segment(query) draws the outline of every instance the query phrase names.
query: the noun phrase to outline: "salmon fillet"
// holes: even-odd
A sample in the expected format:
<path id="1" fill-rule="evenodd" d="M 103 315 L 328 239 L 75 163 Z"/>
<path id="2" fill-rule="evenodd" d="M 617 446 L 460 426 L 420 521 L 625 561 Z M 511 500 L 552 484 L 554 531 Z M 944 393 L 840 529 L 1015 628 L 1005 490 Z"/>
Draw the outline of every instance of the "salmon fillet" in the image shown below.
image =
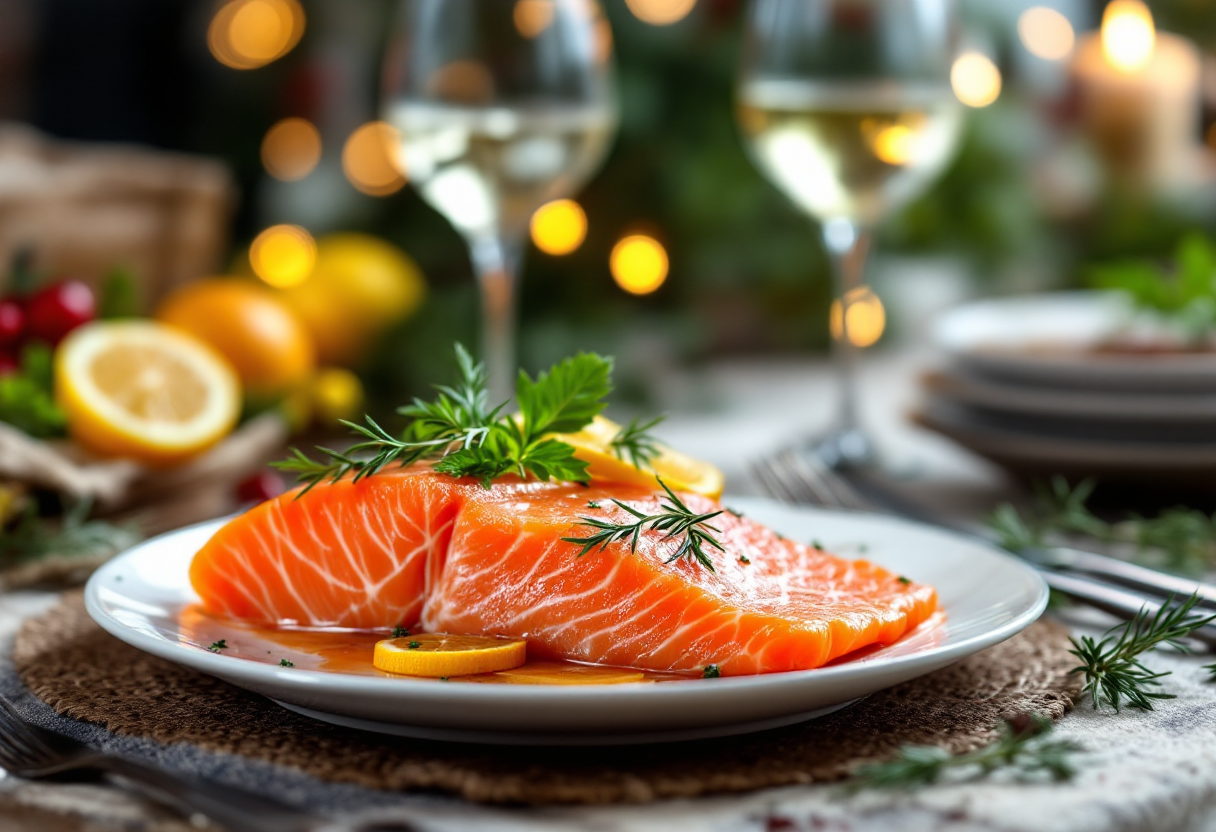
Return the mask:
<path id="1" fill-rule="evenodd" d="M 488 491 L 472 480 L 460 480 L 417 467 L 319 486 L 296 500 L 294 493 L 266 502 L 223 526 L 194 558 L 190 577 L 208 612 L 269 624 L 374 629 L 421 626 L 426 631 L 528 638 L 530 655 L 659 670 L 697 670 L 715 663 L 723 675 L 744 675 L 814 668 L 862 647 L 893 642 L 935 612 L 936 592 L 863 560 L 847 560 L 782 537 L 753 520 L 726 513 L 712 519 L 724 552 L 707 547 L 715 572 L 688 558 L 668 563 L 679 543 L 655 532 L 643 532 L 635 553 L 623 542 L 577 557 L 580 547 L 561 539 L 588 535 L 579 518 L 589 516 L 616 522 L 633 522 L 613 497 L 647 514 L 658 512 L 664 495 L 642 488 L 499 480 Z M 698 514 L 722 508 L 716 502 L 692 493 L 679 495 Z"/>

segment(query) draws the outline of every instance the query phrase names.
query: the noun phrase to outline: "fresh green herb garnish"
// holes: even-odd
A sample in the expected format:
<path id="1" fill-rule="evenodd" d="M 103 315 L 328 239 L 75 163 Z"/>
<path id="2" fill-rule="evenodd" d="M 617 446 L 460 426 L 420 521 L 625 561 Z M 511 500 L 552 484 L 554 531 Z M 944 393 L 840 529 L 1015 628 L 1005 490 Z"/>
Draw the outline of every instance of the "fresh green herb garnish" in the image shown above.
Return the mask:
<path id="1" fill-rule="evenodd" d="M 440 682 L 447 682 L 449 681 L 449 677 L 445 676 L 438 677 Z"/>
<path id="2" fill-rule="evenodd" d="M 818 551 L 824 551 L 824 547 L 822 543 L 818 540 L 812 540 L 810 545 L 814 549 Z"/>
<path id="3" fill-rule="evenodd" d="M 595 501 L 589 501 L 586 506 L 591 509 L 600 509 L 601 505 Z"/>
<path id="4" fill-rule="evenodd" d="M 1216 614 L 1201 617 L 1193 612 L 1200 599 L 1197 593 L 1177 605 L 1172 597 L 1151 616 L 1147 608 L 1141 610 L 1134 619 L 1112 628 L 1105 633 L 1100 641 L 1088 636 L 1070 639 L 1074 648 L 1069 651 L 1083 663 L 1070 672 L 1084 674 L 1085 683 L 1081 693 L 1089 693 L 1095 709 L 1109 703 L 1117 713 L 1124 699 L 1131 707 L 1143 710 L 1153 710 L 1153 700 L 1174 699 L 1174 695 L 1158 691 L 1163 677 L 1170 675 L 1170 671 L 1152 672 L 1139 660 L 1142 655 L 1164 643 L 1182 652 L 1190 652 L 1182 640 L 1196 629 L 1216 621 Z"/>
<path id="5" fill-rule="evenodd" d="M 721 675 L 720 667 L 716 664 L 710 664 L 703 668 L 703 678 L 719 678 Z"/>
<path id="6" fill-rule="evenodd" d="M 746 565 L 751 563 L 751 560 L 745 555 L 740 555 L 739 559 L 741 563 Z"/>
<path id="7" fill-rule="evenodd" d="M 132 527 L 115 525 L 101 520 L 87 520 L 92 505 L 86 500 L 69 507 L 58 522 L 39 516 L 34 505 L 30 504 L 17 524 L 7 531 L 0 525 L 0 566 L 7 566 L 51 556 L 66 558 L 113 554 L 129 548 L 142 538 Z"/>
<path id="8" fill-rule="evenodd" d="M 1002 724 L 997 742 L 979 750 L 953 755 L 944 749 L 933 746 L 906 746 L 891 760 L 862 767 L 851 785 L 851 789 L 875 788 L 908 790 L 937 783 L 948 771 L 963 771 L 974 777 L 984 777 L 998 770 L 1012 770 L 1021 778 L 1045 774 L 1058 781 L 1069 779 L 1076 773 L 1068 756 L 1082 749 L 1069 740 L 1055 740 L 1048 738 L 1052 728 L 1050 720 L 1038 714 L 1029 716 L 1022 715 Z"/>
<path id="9" fill-rule="evenodd" d="M 208 650 L 217 653 L 221 650 L 229 648 L 225 639 L 221 639 L 221 640 L 214 642 L 209 646 Z"/>
<path id="10" fill-rule="evenodd" d="M 1216 331 L 1216 282 L 1212 279 L 1216 273 L 1216 246 L 1203 234 L 1196 232 L 1183 237 L 1177 246 L 1172 264 L 1166 265 L 1146 260 L 1129 260 L 1091 267 L 1088 280 L 1093 287 L 1122 291 L 1139 307 L 1166 317 L 1178 325 L 1188 340 L 1196 341 Z"/>
<path id="11" fill-rule="evenodd" d="M 409 649 L 417 649 L 421 646 L 420 642 L 416 641 L 412 641 L 408 644 Z"/>
<path id="12" fill-rule="evenodd" d="M 654 531 L 666 532 L 664 539 L 682 539 L 676 552 L 667 560 L 668 564 L 683 557 L 692 557 L 711 571 L 716 571 L 704 547 L 709 545 L 723 552 L 723 546 L 710 534 L 721 530 L 708 524 L 709 520 L 721 514 L 722 510 L 696 515 L 660 478 L 659 483 L 668 496 L 667 502 L 661 503 L 662 513 L 647 515 L 616 499 L 611 501 L 636 519 L 634 523 L 616 523 L 589 517 L 581 517 L 581 524 L 598 530 L 584 538 L 568 537 L 561 540 L 583 546 L 577 557 L 583 556 L 598 546 L 601 551 L 611 543 L 630 540 L 630 552 L 635 552 L 640 535 L 647 527 Z"/>
<path id="13" fill-rule="evenodd" d="M 393 638 L 400 638 L 405 637 L 410 635 L 409 631 L 405 628 L 399 625 L 394 627 L 391 634 Z"/>
<path id="14" fill-rule="evenodd" d="M 1000 545 L 1012 551 L 1044 547 L 1072 536 L 1084 536 L 1108 545 L 1130 545 L 1141 555 L 1157 554 L 1167 567 L 1190 574 L 1200 573 L 1216 562 L 1216 515 L 1210 516 L 1198 510 L 1181 507 L 1165 510 L 1153 519 L 1134 514 L 1122 522 L 1110 523 L 1094 515 L 1086 505 L 1095 485 L 1094 480 L 1085 480 L 1073 487 L 1063 477 L 1055 476 L 1047 484 L 1037 483 L 1035 503 L 1024 515 L 1010 504 L 999 506 L 987 523 L 996 534 Z"/>
<path id="15" fill-rule="evenodd" d="M 912 583 L 911 579 L 904 576 L 898 576 L 898 582 L 904 585 L 908 585 Z"/>
<path id="16" fill-rule="evenodd" d="M 50 350 L 41 344 L 30 344 L 23 350 L 20 371 L 0 376 L 0 422 L 5 422 L 34 438 L 49 438 L 63 435 L 66 428 L 66 417 L 54 400 L 52 385 L 52 358 Z"/>
<path id="17" fill-rule="evenodd" d="M 434 470 L 457 477 L 474 476 L 488 489 L 493 480 L 507 474 L 587 484 L 587 463 L 574 457 L 574 447 L 550 437 L 554 434 L 579 432 L 605 408 L 603 400 L 611 390 L 612 360 L 585 352 L 563 361 L 532 379 L 522 371 L 516 383 L 519 418 L 501 415 L 505 403 L 491 409 L 487 405 L 486 376 L 483 366 L 474 362 L 465 349 L 458 344 L 456 350 L 460 379 L 455 387 L 439 386 L 437 398 L 431 402 L 416 401 L 398 412 L 412 420 L 401 438 L 394 437 L 367 416 L 364 425 L 343 422 L 361 439 L 344 452 L 318 447 L 326 459 L 316 462 L 295 448 L 290 459 L 274 464 L 278 469 L 294 473 L 307 491 L 322 481 L 335 481 L 353 472 L 356 480 L 376 474 L 388 466 L 405 466 L 424 460 L 435 461 Z"/>
<path id="18" fill-rule="evenodd" d="M 294 663 L 286 658 L 280 660 L 280 666 L 283 667 L 290 668 L 294 667 Z"/>
<path id="19" fill-rule="evenodd" d="M 618 432 L 610 442 L 610 446 L 616 456 L 621 459 L 627 459 L 631 464 L 640 469 L 650 467 L 653 462 L 661 453 L 656 440 L 648 432 L 665 420 L 666 416 L 659 416 L 642 423 L 636 418 Z"/>

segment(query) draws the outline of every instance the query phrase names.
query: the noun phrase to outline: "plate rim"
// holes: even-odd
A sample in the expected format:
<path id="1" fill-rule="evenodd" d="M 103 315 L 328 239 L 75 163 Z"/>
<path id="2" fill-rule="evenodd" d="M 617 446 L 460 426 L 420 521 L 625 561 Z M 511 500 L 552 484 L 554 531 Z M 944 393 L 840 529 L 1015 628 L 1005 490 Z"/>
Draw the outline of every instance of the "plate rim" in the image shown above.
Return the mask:
<path id="1" fill-rule="evenodd" d="M 921 522 L 880 513 L 821 508 L 754 497 L 729 498 L 735 506 L 758 505 L 908 526 L 987 550 L 988 554 L 1023 572 L 1039 589 L 1034 602 L 1000 625 L 950 644 L 932 646 L 913 654 L 803 670 L 747 676 L 721 677 L 707 684 L 635 685 L 630 684 L 566 687 L 459 685 L 436 685 L 434 681 L 364 676 L 328 671 L 279 668 L 261 662 L 210 653 L 140 631 L 117 620 L 103 609 L 99 594 L 107 588 L 102 583 L 136 553 L 176 535 L 227 522 L 233 515 L 193 524 L 149 538 L 108 561 L 91 575 L 84 592 L 85 607 L 92 619 L 107 632 L 136 649 L 210 675 L 257 684 L 269 681 L 303 693 L 322 685 L 362 693 L 396 691 L 423 698 L 458 699 L 469 703 L 592 700 L 614 701 L 642 697 L 709 697 L 759 686 L 781 687 L 798 685 L 812 675 L 827 682 L 840 677 L 899 669 L 922 663 L 943 666 L 1003 642 L 1030 626 L 1044 613 L 1048 602 L 1048 585 L 1032 566 L 985 540 Z"/>

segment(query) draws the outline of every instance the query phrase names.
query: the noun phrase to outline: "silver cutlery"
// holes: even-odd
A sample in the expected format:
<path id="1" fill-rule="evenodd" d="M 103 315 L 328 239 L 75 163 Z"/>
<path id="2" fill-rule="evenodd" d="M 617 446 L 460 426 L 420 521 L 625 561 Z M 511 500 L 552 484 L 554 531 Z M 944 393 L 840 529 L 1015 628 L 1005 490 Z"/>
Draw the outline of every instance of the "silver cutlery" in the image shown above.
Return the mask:
<path id="1" fill-rule="evenodd" d="M 1017 552 L 1038 569 L 1052 590 L 1123 619 L 1131 619 L 1143 609 L 1153 614 L 1168 598 L 1198 594 L 1204 607 L 1216 607 L 1216 586 L 1163 573 L 1104 555 L 1065 547 L 1051 547 Z M 773 496 L 790 502 L 814 504 L 827 507 L 892 514 L 987 540 L 975 530 L 931 515 L 871 481 L 848 475 L 825 464 L 813 454 L 797 448 L 787 448 L 755 461 L 751 471 L 763 488 Z M 1191 637 L 1216 649 L 1216 625 L 1209 625 L 1195 630 Z"/>

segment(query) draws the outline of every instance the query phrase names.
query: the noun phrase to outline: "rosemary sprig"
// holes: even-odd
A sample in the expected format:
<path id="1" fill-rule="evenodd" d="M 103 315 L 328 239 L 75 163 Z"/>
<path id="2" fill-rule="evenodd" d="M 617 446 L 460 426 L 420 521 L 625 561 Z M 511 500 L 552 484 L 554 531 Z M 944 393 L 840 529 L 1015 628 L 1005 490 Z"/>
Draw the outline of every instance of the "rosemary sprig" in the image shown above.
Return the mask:
<path id="1" fill-rule="evenodd" d="M 1216 517 L 1194 509 L 1179 507 L 1167 509 L 1152 519 L 1133 514 L 1121 522 L 1110 523 L 1093 514 L 1086 505 L 1095 485 L 1094 481 L 1086 480 L 1072 488 L 1064 478 L 1056 476 L 1047 485 L 1039 484 L 1035 502 L 1029 512 L 1023 514 L 1010 504 L 1001 505 L 989 520 L 989 526 L 996 534 L 1001 545 L 1013 551 L 1039 547 L 1073 536 L 1083 536 L 1104 544 L 1130 546 L 1140 555 L 1157 554 L 1169 568 L 1188 573 L 1198 573 L 1216 563 Z"/>
<path id="2" fill-rule="evenodd" d="M 1182 640 L 1193 631 L 1216 620 L 1216 614 L 1201 617 L 1193 612 L 1200 599 L 1197 593 L 1175 605 L 1173 596 L 1152 615 L 1147 608 L 1141 610 L 1133 620 L 1110 628 L 1099 641 L 1089 636 L 1071 639 L 1074 648 L 1070 652 L 1082 662 L 1070 672 L 1084 674 L 1085 683 L 1081 692 L 1090 694 L 1095 710 L 1108 702 L 1117 713 L 1125 699 L 1130 707 L 1142 710 L 1153 710 L 1153 701 L 1175 698 L 1159 689 L 1163 677 L 1170 675 L 1170 671 L 1152 672 L 1141 662 L 1140 656 L 1165 643 L 1182 652 L 1190 652 Z"/>
<path id="3" fill-rule="evenodd" d="M 615 523 L 591 517 L 581 517 L 581 524 L 596 530 L 586 537 L 561 538 L 565 542 L 581 545 L 580 558 L 597 547 L 602 551 L 610 544 L 628 540 L 631 552 L 635 552 L 641 533 L 647 529 L 666 533 L 663 539 L 681 539 L 676 552 L 665 562 L 669 563 L 682 558 L 691 557 L 711 571 L 716 571 L 704 547 L 711 546 L 723 552 L 723 547 L 711 533 L 720 532 L 719 528 L 709 525 L 708 521 L 721 514 L 723 510 L 697 515 L 659 478 L 659 483 L 667 494 L 667 501 L 662 503 L 660 514 L 647 515 L 615 498 L 611 501 L 636 519 L 634 523 Z"/>
<path id="4" fill-rule="evenodd" d="M 904 746 L 893 760 L 861 767 L 851 785 L 853 791 L 865 788 L 910 789 L 935 784 L 949 771 L 966 771 L 972 778 L 985 777 L 999 770 L 1011 770 L 1021 779 L 1047 774 L 1056 782 L 1071 779 L 1075 772 L 1069 755 L 1082 749 L 1073 741 L 1049 739 L 1052 728 L 1050 720 L 1039 714 L 1027 715 L 1023 714 L 1001 724 L 997 742 L 979 750 L 953 755 L 944 749 L 932 746 Z"/>
<path id="5" fill-rule="evenodd" d="M 618 432 L 609 443 L 614 454 L 621 459 L 626 459 L 638 469 L 650 467 L 653 462 L 661 453 L 656 440 L 649 432 L 666 419 L 661 415 L 642 423 L 636 418 Z"/>

